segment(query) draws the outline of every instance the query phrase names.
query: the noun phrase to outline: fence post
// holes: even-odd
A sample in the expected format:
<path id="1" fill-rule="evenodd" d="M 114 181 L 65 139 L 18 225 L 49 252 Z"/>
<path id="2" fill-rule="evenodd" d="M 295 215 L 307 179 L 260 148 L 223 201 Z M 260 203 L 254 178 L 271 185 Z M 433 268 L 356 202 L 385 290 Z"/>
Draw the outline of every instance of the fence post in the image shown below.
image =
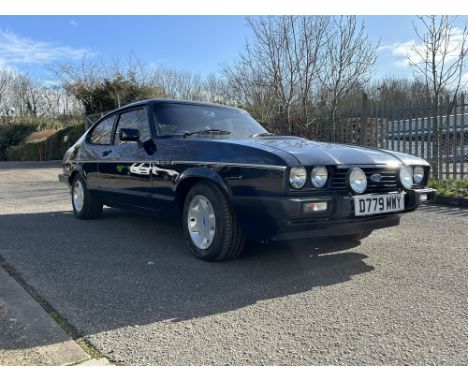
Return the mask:
<path id="1" fill-rule="evenodd" d="M 454 106 L 456 106 L 455 107 L 452 114 L 453 115 L 452 140 L 452 148 L 451 152 L 452 158 L 452 176 L 455 180 L 457 177 L 457 152 L 458 134 L 458 124 L 457 126 L 458 120 L 457 107 L 459 98 L 457 93 Z"/>
<path id="2" fill-rule="evenodd" d="M 372 104 L 373 129 L 373 133 L 372 131 L 374 137 L 373 144 L 373 146 L 378 147 L 379 147 L 378 140 L 379 121 L 378 116 L 378 108 L 376 103 L 374 101 Z"/>
<path id="3" fill-rule="evenodd" d="M 349 117 L 346 126 L 346 136 L 347 144 L 351 144 L 355 143 L 353 141 L 353 118 L 355 117 L 351 117 L 350 119 Z"/>
<path id="4" fill-rule="evenodd" d="M 460 150 L 460 162 L 461 166 L 460 173 L 460 178 L 463 179 L 464 177 L 465 169 L 466 155 L 468 155 L 468 153 L 467 152 L 465 156 L 465 146 L 464 142 L 465 130 L 465 93 L 461 93 L 461 128 L 460 145 L 461 149 Z"/>
<path id="5" fill-rule="evenodd" d="M 419 156 L 420 151 L 421 137 L 420 124 L 420 120 L 417 116 L 415 119 L 415 155 L 418 156 Z"/>
<path id="6" fill-rule="evenodd" d="M 439 129 L 438 130 L 438 137 L 436 140 L 438 147 L 438 174 L 439 178 L 437 179 L 443 179 L 443 166 L 442 158 L 443 160 L 442 149 L 443 125 L 443 117 L 441 109 L 441 107 L 439 107 L 439 114 L 437 117 L 439 122 L 438 125 Z"/>
<path id="7" fill-rule="evenodd" d="M 419 125 L 421 137 L 420 136 L 421 142 L 421 158 L 425 159 L 424 158 L 425 153 L 424 146 L 426 143 L 426 118 L 422 117 L 424 118 L 421 118 L 420 125 Z"/>
<path id="8" fill-rule="evenodd" d="M 437 160 L 434 151 L 436 151 L 435 142 L 435 133 L 434 124 L 436 123 L 434 118 L 432 115 L 429 119 L 428 117 L 429 122 L 429 126 L 430 130 L 428 130 L 428 140 L 430 137 L 430 142 L 428 142 L 428 144 L 430 148 L 431 156 L 430 154 L 430 159 L 432 172 L 432 176 L 438 180 L 436 164 L 437 166 Z"/>
<path id="9" fill-rule="evenodd" d="M 383 105 L 379 105 L 380 129 L 380 147 L 385 149 L 386 147 L 388 150 L 386 143 L 388 140 L 388 127 L 387 110 L 385 101 Z M 384 139 L 384 133 L 385 135 L 385 142 Z"/>
<path id="10" fill-rule="evenodd" d="M 401 145 L 400 140 L 401 142 L 401 116 L 402 118 L 401 110 L 398 116 L 397 127 L 398 140 L 397 145 L 397 151 L 400 152 L 401 152 Z"/>
<path id="11" fill-rule="evenodd" d="M 447 94 L 445 100 L 446 105 L 445 106 L 446 110 L 445 123 L 445 134 L 443 129 L 442 131 L 442 142 L 446 141 L 445 142 L 444 147 L 444 154 L 446 163 L 445 164 L 445 177 L 448 178 L 450 173 L 449 168 L 449 163 L 450 143 L 451 133 L 450 124 L 450 115 L 452 111 L 450 107 L 450 102 L 449 97 Z"/>
<path id="12" fill-rule="evenodd" d="M 366 145 L 367 143 L 367 126 L 368 104 L 368 97 L 367 93 L 363 92 L 362 97 L 362 109 L 360 121 L 360 145 Z"/>
<path id="13" fill-rule="evenodd" d="M 394 114 L 392 113 L 389 118 L 391 122 L 392 126 L 392 130 L 391 137 L 392 135 L 391 146 L 391 150 L 394 151 L 395 151 L 395 123 Z"/>
<path id="14" fill-rule="evenodd" d="M 408 139 L 408 151 L 406 151 L 410 154 L 413 154 L 412 145 L 413 147 L 413 122 L 414 114 L 411 114 L 409 121 L 408 128 L 408 133 L 407 131 Z"/>

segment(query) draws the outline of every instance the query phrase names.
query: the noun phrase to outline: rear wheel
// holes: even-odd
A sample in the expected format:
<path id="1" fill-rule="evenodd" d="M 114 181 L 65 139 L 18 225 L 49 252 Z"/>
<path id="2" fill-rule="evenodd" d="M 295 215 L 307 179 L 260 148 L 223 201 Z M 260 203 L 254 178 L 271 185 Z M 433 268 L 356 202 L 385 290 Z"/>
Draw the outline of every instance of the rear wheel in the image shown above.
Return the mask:
<path id="1" fill-rule="evenodd" d="M 359 241 L 364 239 L 368 237 L 373 231 L 367 231 L 361 233 L 341 236 L 339 237 L 345 240 L 355 241 Z"/>
<path id="2" fill-rule="evenodd" d="M 79 173 L 74 177 L 72 186 L 71 195 L 73 210 L 76 217 L 80 219 L 92 219 L 97 218 L 102 214 L 103 205 L 93 194 L 88 191 L 86 184 L 83 178 Z"/>
<path id="3" fill-rule="evenodd" d="M 236 258 L 241 252 L 245 243 L 245 238 L 237 218 L 225 193 L 218 187 L 210 182 L 200 181 L 193 186 L 189 191 L 185 199 L 183 214 L 183 223 L 184 235 L 187 243 L 193 254 L 198 258 L 209 261 L 221 261 Z"/>

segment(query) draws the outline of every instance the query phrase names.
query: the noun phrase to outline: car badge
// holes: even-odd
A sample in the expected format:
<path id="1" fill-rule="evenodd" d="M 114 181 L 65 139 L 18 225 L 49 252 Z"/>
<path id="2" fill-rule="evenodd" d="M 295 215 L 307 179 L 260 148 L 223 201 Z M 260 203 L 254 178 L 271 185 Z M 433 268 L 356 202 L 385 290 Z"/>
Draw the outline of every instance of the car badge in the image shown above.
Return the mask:
<path id="1" fill-rule="evenodd" d="M 375 174 L 371 175 L 370 179 L 374 182 L 377 183 L 381 181 L 383 177 L 381 176 L 383 175 L 376 173 L 378 174 Z"/>

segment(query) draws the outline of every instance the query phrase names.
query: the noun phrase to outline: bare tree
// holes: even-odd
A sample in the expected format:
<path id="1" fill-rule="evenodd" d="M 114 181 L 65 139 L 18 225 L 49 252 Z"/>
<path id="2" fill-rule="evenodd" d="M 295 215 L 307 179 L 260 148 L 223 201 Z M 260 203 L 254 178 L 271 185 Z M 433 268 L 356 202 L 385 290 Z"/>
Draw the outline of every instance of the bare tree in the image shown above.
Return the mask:
<path id="1" fill-rule="evenodd" d="M 422 78 L 425 84 L 427 96 L 431 100 L 432 120 L 432 125 L 434 137 L 432 154 L 433 158 L 432 169 L 434 178 L 439 178 L 441 167 L 441 131 L 439 121 L 443 92 L 451 92 L 451 100 L 448 106 L 447 114 L 451 113 L 455 104 L 459 90 L 467 85 L 463 81 L 463 73 L 468 52 L 468 27 L 465 23 L 463 30 L 454 26 L 456 16 L 417 16 L 418 23 L 413 23 L 414 28 L 420 42 L 412 48 L 412 54 L 409 58 L 410 65 L 414 68 L 415 75 Z"/>
<path id="2" fill-rule="evenodd" d="M 85 108 L 85 113 L 90 113 L 94 112 L 91 105 L 94 105 L 94 97 L 93 92 L 103 81 L 103 74 L 99 63 L 90 61 L 85 58 L 83 58 L 79 64 L 74 64 L 70 62 L 60 63 L 51 69 L 62 86 L 68 93 L 72 94 L 82 102 Z"/>
<path id="3" fill-rule="evenodd" d="M 66 101 L 72 107 L 68 109 L 76 112 L 78 106 L 75 100 L 65 94 L 64 90 L 56 86 L 46 85 L 44 81 L 32 77 L 27 73 L 8 71 L 0 71 L 0 115 L 4 121 L 8 122 L 17 117 L 28 117 L 41 119 L 48 118 L 55 118 L 63 115 L 65 109 L 64 104 Z"/>
<path id="4" fill-rule="evenodd" d="M 204 80 L 204 86 L 206 93 L 206 101 L 210 102 L 214 102 L 229 105 L 236 105 L 236 100 L 234 96 L 231 88 L 229 84 L 226 79 L 221 77 L 214 74 L 209 74 Z"/>
<path id="5" fill-rule="evenodd" d="M 355 16 L 340 16 L 333 18 L 332 25 L 326 44 L 326 70 L 322 71 L 322 83 L 330 101 L 331 106 L 332 136 L 333 140 L 337 140 L 337 128 L 339 116 L 339 109 L 342 101 L 358 88 L 364 86 L 369 80 L 376 61 L 378 44 L 374 44 L 369 41 L 365 30 L 364 21 L 359 26 Z"/>
<path id="6" fill-rule="evenodd" d="M 204 80 L 200 74 L 181 70 L 171 69 L 163 67 L 158 67 L 153 72 L 150 82 L 153 87 L 161 89 L 163 97 L 191 100 L 206 100 Z"/>
<path id="7" fill-rule="evenodd" d="M 399 78 L 388 76 L 366 87 L 366 91 L 369 95 L 369 99 L 379 104 L 384 107 L 386 113 L 394 118 L 401 119 L 402 116 L 426 117 L 431 113 L 430 106 L 430 100 L 428 100 L 424 82 L 419 79 L 415 79 Z"/>
<path id="8" fill-rule="evenodd" d="M 318 83 L 318 73 L 323 65 L 322 47 L 328 24 L 328 16 L 279 16 L 277 17 L 262 17 L 246 18 L 254 34 L 253 43 L 247 43 L 244 50 L 236 64 L 224 66 L 224 73 L 236 92 L 247 105 L 256 108 L 256 112 L 263 118 L 280 117 L 286 120 L 288 133 L 294 133 L 293 117 L 300 116 L 306 130 L 313 121 L 311 109 L 314 85 Z"/>
<path id="9" fill-rule="evenodd" d="M 0 117 L 3 117 L 9 114 L 11 110 L 11 94 L 10 90 L 13 78 L 12 72 L 5 70 L 0 70 Z"/>

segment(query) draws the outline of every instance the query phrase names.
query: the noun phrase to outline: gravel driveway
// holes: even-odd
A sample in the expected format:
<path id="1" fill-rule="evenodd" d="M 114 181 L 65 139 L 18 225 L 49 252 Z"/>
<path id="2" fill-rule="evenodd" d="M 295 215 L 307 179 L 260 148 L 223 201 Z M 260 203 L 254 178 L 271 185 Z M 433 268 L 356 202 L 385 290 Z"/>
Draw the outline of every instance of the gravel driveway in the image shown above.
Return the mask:
<path id="1" fill-rule="evenodd" d="M 391 364 L 468 365 L 468 210 L 430 206 L 404 216 L 400 226 L 378 231 L 362 242 L 313 241 L 264 245 L 250 245 L 241 259 L 223 263 L 206 263 L 191 257 L 185 246 L 179 224 L 108 208 L 100 220 L 82 221 L 73 218 L 67 189 L 57 181 L 59 163 L 0 163 L 0 256 L 18 271 L 28 283 L 107 358 L 127 364 L 185 365 L 228 364 L 244 365 Z"/>

